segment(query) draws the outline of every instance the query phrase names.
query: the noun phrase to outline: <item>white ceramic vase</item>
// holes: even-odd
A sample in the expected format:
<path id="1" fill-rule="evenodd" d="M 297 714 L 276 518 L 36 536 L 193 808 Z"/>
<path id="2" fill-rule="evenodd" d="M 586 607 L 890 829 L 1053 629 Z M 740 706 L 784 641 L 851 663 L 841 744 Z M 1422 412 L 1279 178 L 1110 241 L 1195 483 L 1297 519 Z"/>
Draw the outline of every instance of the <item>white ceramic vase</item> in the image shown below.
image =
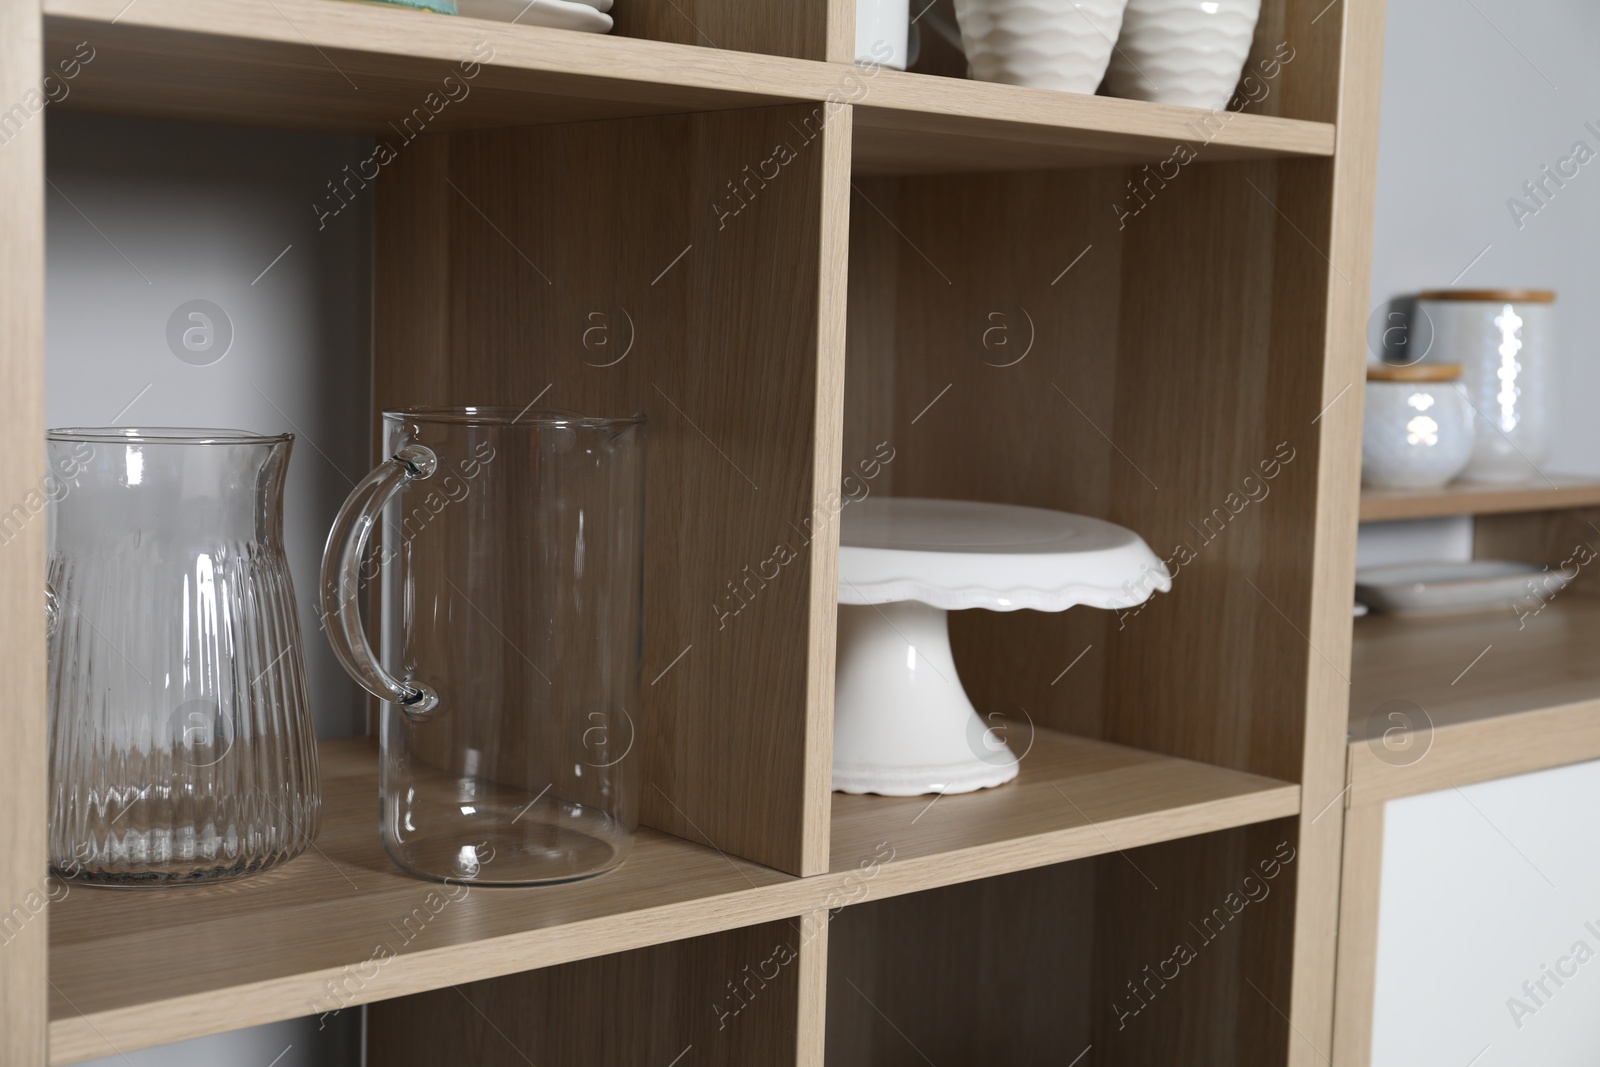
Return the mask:
<path id="1" fill-rule="evenodd" d="M 955 9 L 971 74 L 974 79 L 1079 93 L 1094 93 L 1103 77 L 1121 26 L 1127 0 L 970 0 L 955 0 Z"/>
<path id="2" fill-rule="evenodd" d="M 1460 474 L 1473 454 L 1474 437 L 1473 412 L 1462 387 L 1457 381 L 1367 381 L 1362 448 L 1362 481 L 1370 487 L 1389 489 L 1426 489 L 1441 487 Z"/>
<path id="3" fill-rule="evenodd" d="M 1107 94 L 1119 97 L 1217 110 L 1225 108 L 1236 87 L 1249 51 L 1260 9 L 1260 0 L 1128 0 L 1119 39 L 1105 76 Z"/>

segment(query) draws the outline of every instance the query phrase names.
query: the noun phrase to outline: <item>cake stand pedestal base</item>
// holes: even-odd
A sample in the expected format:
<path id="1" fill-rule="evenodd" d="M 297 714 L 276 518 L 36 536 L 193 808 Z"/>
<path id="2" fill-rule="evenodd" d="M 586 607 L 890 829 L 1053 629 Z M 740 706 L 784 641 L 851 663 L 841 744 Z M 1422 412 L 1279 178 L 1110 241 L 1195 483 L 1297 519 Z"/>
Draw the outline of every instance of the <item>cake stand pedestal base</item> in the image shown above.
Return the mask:
<path id="1" fill-rule="evenodd" d="M 936 793 L 965 793 L 1002 784 L 1016 777 L 1019 763 L 1005 743 L 985 725 L 963 690 L 950 650 L 946 611 L 914 600 L 861 606 L 839 605 L 834 741 L 833 784 L 834 791 L 902 796 Z"/>

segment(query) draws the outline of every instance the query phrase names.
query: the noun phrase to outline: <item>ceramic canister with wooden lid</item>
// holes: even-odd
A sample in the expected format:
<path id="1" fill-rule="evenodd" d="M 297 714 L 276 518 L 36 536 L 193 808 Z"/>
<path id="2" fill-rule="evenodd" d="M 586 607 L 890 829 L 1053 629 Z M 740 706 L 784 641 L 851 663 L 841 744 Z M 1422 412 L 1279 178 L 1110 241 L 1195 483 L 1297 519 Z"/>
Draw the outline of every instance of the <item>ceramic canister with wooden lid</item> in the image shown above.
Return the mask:
<path id="1" fill-rule="evenodd" d="M 1433 334 L 1428 359 L 1461 363 L 1466 393 L 1479 419 L 1473 454 L 1461 477 L 1483 482 L 1521 482 L 1535 479 L 1550 450 L 1549 400 L 1551 384 L 1552 332 L 1555 295 L 1551 290 L 1500 290 L 1445 290 L 1422 292 L 1417 297 L 1418 318 L 1424 317 Z"/>
<path id="2" fill-rule="evenodd" d="M 1459 380 L 1463 371 L 1459 364 L 1419 363 L 1405 366 L 1378 364 L 1368 366 L 1362 449 L 1362 480 L 1369 487 L 1388 489 L 1424 489 L 1441 487 L 1459 474 L 1473 454 L 1474 415 Z"/>

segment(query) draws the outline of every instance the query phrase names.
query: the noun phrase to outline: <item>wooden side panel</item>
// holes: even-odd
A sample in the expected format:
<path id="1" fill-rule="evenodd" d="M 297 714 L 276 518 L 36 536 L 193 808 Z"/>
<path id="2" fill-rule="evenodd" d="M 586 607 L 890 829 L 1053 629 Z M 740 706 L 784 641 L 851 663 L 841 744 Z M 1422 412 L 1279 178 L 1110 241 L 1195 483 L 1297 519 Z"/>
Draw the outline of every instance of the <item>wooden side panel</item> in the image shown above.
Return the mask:
<path id="1" fill-rule="evenodd" d="M 10 0 L 0 5 L 0 235 L 0 391 L 6 462 L 0 468 L 0 631 L 7 699 L 0 721 L 6 739 L 0 751 L 0 921 L 0 1063 L 23 1065 L 42 1064 L 46 1056 L 47 1000 L 46 706 L 43 594 L 45 576 L 44 331 L 44 175 L 45 129 L 40 5 L 32 0 Z"/>
<path id="2" fill-rule="evenodd" d="M 1337 967 L 1337 996 L 1332 1059 L 1333 1067 L 1369 1067 L 1371 1054 L 1385 806 L 1379 803 L 1355 807 L 1345 813 Z"/>
<path id="3" fill-rule="evenodd" d="M 1326 203 L 1330 217 L 1326 249 L 1332 275 L 1325 280 L 1326 329 L 1316 346 L 1323 353 L 1316 390 L 1318 443 L 1315 523 L 1310 531 L 1312 587 L 1306 629 L 1308 643 L 1315 652 L 1307 661 L 1300 845 L 1302 890 L 1294 933 L 1291 1017 L 1306 1039 L 1291 1044 L 1291 1067 L 1312 1067 L 1326 1059 L 1318 1052 L 1331 1046 L 1335 995 L 1332 961 L 1338 939 L 1340 828 L 1336 820 L 1337 798 L 1345 784 L 1351 653 L 1350 593 L 1354 578 L 1366 325 L 1368 319 L 1385 0 L 1342 0 L 1322 21 L 1342 15 L 1342 44 L 1334 70 L 1322 80 L 1326 91 L 1335 96 L 1338 131 L 1330 189 L 1324 194 L 1321 175 L 1285 165 L 1287 213 L 1308 202 Z M 1295 116 L 1324 118 L 1320 108 L 1292 111 Z"/>
<path id="4" fill-rule="evenodd" d="M 633 0 L 615 5 L 611 13 L 616 22 L 614 34 L 687 44 L 731 52 L 754 52 L 818 60 L 842 58 L 831 53 L 829 40 L 830 8 L 843 8 L 841 0 L 763 0 L 759 4 L 740 0 Z M 737 70 L 739 56 L 727 55 L 726 60 Z M 853 21 L 850 41 L 853 50 Z M 839 25 L 837 13 L 832 24 Z M 848 13 L 853 20 L 853 4 Z"/>
<path id="5" fill-rule="evenodd" d="M 436 1067 L 440 1064 L 469 1063 L 477 1067 L 524 1067 L 528 1063 L 584 1067 L 667 1067 L 673 1065 L 744 1067 L 791 1067 L 796 1061 L 802 988 L 810 979 L 798 922 L 780 921 L 376 1003 L 368 1009 L 368 1063 L 375 1067 Z"/>
<path id="6" fill-rule="evenodd" d="M 822 178 L 849 140 L 848 116 L 825 122 L 822 107 L 791 107 L 445 135 L 407 146 L 377 189 L 375 402 L 380 409 L 415 404 L 532 403 L 604 416 L 644 411 L 650 418 L 642 691 L 646 823 L 795 874 L 826 867 L 827 722 L 831 707 L 832 635 L 816 628 L 831 617 L 839 410 L 839 279 L 824 296 L 821 256 L 838 257 L 839 240 L 824 237 L 824 226 L 843 226 L 838 191 L 828 200 Z"/>

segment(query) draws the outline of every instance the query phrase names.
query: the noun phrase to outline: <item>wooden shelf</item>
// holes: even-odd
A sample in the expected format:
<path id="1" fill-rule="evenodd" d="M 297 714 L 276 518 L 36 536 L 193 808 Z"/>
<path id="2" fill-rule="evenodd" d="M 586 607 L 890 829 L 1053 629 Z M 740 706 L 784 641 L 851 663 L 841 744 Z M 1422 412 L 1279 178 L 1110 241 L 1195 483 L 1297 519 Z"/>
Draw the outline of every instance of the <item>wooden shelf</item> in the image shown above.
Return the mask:
<path id="1" fill-rule="evenodd" d="M 870 896 L 879 897 L 1021 870 L 1282 817 L 1298 811 L 1297 785 L 1041 729 L 1031 747 L 1015 728 L 1007 738 L 1026 752 L 1017 779 L 1003 788 L 956 796 L 893 798 L 839 794 L 833 796 L 831 871 L 854 870 L 884 842 L 894 849 L 894 860 L 871 882 Z"/>
<path id="2" fill-rule="evenodd" d="M 1334 125 L 1251 114 L 1225 113 L 896 72 L 606 35 L 591 35 L 322 0 L 58 0 L 46 0 L 46 59 L 69 55 L 85 39 L 96 49 L 60 107 L 144 116 L 374 134 L 404 145 L 397 127 L 455 72 L 454 99 L 428 116 L 427 132 L 751 107 L 798 101 L 853 102 L 855 165 L 860 173 L 895 174 L 1101 166 L 1165 160 L 1181 140 L 1203 161 L 1333 155 Z M 461 80 L 458 64 L 493 55 L 470 80 Z"/>
<path id="3" fill-rule="evenodd" d="M 1600 480 L 1558 475 L 1536 484 L 1512 485 L 1453 484 L 1437 490 L 1413 491 L 1362 490 L 1359 518 L 1364 522 L 1415 519 L 1459 515 L 1514 513 L 1600 506 Z"/>
<path id="4" fill-rule="evenodd" d="M 1041 731 L 1013 785 L 976 795 L 937 798 L 834 797 L 833 872 L 801 880 L 659 832 L 644 831 L 631 858 L 619 870 L 591 881 L 526 890 L 450 889 L 404 876 L 384 856 L 375 830 L 376 750 L 367 739 L 323 744 L 324 818 L 316 847 L 280 869 L 238 883 L 143 893 L 74 888 L 50 909 L 51 1062 L 58 1064 L 673 941 L 838 906 L 1294 815 L 1298 810 L 1298 786 L 1103 743 Z"/>
<path id="5" fill-rule="evenodd" d="M 1600 603 L 1600 599 L 1568 589 L 1522 623 L 1511 613 L 1418 620 L 1376 616 L 1356 620 L 1354 629 L 1350 731 L 1351 805 L 1371 803 L 1600 757 Z M 1403 724 L 1388 717 L 1391 710 L 1411 715 L 1424 755 L 1398 757 L 1368 739 L 1369 722 L 1376 714 L 1381 728 Z M 1423 710 L 1425 718 L 1405 705 L 1385 706 L 1403 700 Z"/>

